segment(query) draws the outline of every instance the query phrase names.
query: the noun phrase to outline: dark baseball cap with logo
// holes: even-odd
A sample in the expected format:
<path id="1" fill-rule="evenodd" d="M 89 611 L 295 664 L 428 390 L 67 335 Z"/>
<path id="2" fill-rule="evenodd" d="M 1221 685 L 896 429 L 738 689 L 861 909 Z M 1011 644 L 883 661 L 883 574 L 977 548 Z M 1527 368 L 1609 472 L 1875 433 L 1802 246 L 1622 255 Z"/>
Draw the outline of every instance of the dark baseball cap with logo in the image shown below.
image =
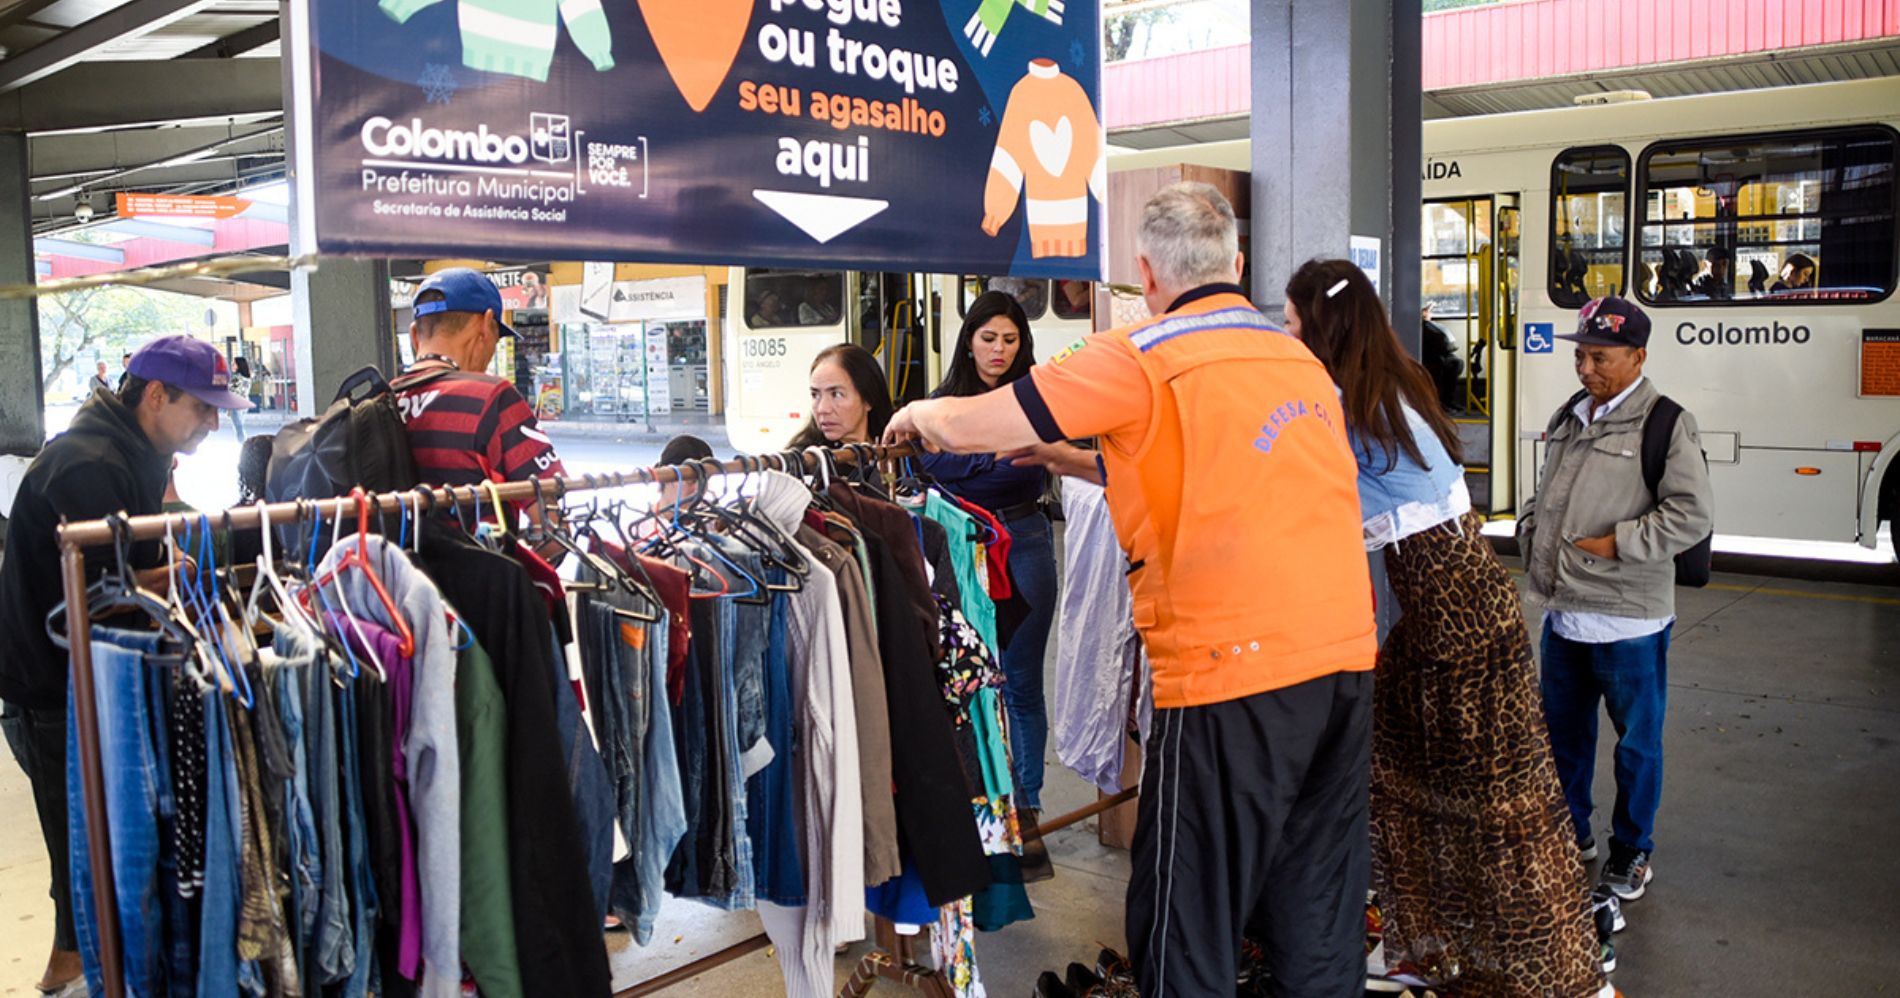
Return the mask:
<path id="1" fill-rule="evenodd" d="M 184 334 L 174 334 L 155 339 L 134 353 L 126 366 L 130 374 L 181 390 L 204 403 L 223 410 L 249 410 L 254 406 L 249 400 L 230 391 L 230 366 L 223 354 L 211 344 Z"/>
<path id="2" fill-rule="evenodd" d="M 1592 300 L 1580 310 L 1578 326 L 1574 333 L 1558 334 L 1557 338 L 1592 345 L 1645 348 L 1650 335 L 1651 325 L 1649 317 L 1638 307 L 1626 299 L 1616 296 L 1608 296 Z"/>
<path id="3" fill-rule="evenodd" d="M 415 317 L 448 312 L 465 312 L 479 315 L 490 310 L 494 313 L 502 336 L 515 337 L 517 333 L 501 319 L 505 307 L 498 289 L 485 275 L 471 268 L 447 268 L 430 275 L 417 292 L 417 299 L 432 291 L 441 293 L 444 297 L 440 301 L 417 302 L 412 310 Z"/>

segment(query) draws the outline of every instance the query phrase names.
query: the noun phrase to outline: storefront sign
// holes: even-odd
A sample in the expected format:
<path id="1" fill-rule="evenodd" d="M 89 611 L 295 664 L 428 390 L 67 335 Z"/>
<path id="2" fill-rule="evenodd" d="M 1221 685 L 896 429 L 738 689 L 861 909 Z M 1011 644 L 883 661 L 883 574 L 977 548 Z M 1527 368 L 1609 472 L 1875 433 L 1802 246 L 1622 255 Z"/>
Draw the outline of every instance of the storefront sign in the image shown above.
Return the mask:
<path id="1" fill-rule="evenodd" d="M 291 58 L 300 247 L 381 256 L 657 261 L 928 271 L 1094 279 L 1100 276 L 1107 149 L 1100 109 L 1099 12 L 1095 4 L 1054 0 L 659 0 L 460 4 L 421 0 L 293 0 L 287 37 L 309 40 Z"/>
<path id="2" fill-rule="evenodd" d="M 702 276 L 617 282 L 612 287 L 608 315 L 610 321 L 619 322 L 701 318 L 706 316 L 706 281 Z"/>

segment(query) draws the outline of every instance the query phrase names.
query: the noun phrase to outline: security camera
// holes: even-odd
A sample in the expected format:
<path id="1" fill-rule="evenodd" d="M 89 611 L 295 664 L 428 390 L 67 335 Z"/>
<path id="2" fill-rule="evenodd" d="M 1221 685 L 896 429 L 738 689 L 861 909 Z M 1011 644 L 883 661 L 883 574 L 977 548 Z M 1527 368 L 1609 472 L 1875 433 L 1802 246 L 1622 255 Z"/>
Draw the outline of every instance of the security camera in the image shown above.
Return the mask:
<path id="1" fill-rule="evenodd" d="M 80 222 L 88 222 L 95 216 L 95 210 L 89 200 L 81 200 L 76 205 L 74 211 L 75 218 Z"/>

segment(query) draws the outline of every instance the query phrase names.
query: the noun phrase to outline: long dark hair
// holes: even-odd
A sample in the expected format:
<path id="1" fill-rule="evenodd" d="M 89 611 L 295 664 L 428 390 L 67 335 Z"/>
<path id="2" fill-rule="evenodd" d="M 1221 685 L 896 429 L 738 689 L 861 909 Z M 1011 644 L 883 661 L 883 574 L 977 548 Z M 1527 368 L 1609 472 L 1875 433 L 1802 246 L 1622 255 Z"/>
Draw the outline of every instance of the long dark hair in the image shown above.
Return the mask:
<path id="1" fill-rule="evenodd" d="M 1286 285 L 1285 294 L 1300 321 L 1302 339 L 1340 388 L 1349 426 L 1369 443 L 1385 450 L 1388 470 L 1395 465 L 1400 449 L 1421 465 L 1424 459 L 1403 412 L 1401 402 L 1419 412 L 1454 462 L 1462 463 L 1463 451 L 1455 426 L 1442 409 L 1433 381 L 1423 366 L 1404 352 L 1376 291 L 1362 271 L 1350 261 L 1313 259 L 1300 267 Z"/>
<path id="2" fill-rule="evenodd" d="M 846 373 L 857 392 L 870 406 L 867 423 L 870 442 L 875 443 L 882 435 L 894 412 L 885 374 L 872 353 L 857 344 L 843 343 L 826 348 L 815 357 L 811 370 L 829 361 L 837 363 Z M 831 446 L 819 429 L 813 414 L 790 442 L 791 447 L 798 448 Z"/>
<path id="3" fill-rule="evenodd" d="M 938 388 L 932 393 L 932 397 L 981 395 L 992 389 L 982 379 L 973 356 L 973 339 L 979 328 L 998 316 L 1007 317 L 1016 327 L 1020 336 L 1019 350 L 1011 365 L 998 379 L 998 386 L 1011 383 L 1026 375 L 1034 363 L 1034 342 L 1025 311 L 1014 297 L 1003 291 L 985 291 L 971 303 L 956 342 L 950 366 Z"/>

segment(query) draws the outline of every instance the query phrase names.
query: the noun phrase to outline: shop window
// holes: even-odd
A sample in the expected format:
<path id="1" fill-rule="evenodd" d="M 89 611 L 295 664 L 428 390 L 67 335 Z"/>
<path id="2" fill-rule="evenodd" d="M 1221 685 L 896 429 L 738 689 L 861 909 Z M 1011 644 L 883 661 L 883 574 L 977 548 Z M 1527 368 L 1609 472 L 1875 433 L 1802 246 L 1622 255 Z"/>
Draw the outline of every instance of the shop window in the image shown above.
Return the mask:
<path id="1" fill-rule="evenodd" d="M 1093 286 L 1091 282 L 1076 280 L 1054 281 L 1050 307 L 1057 318 L 1065 320 L 1089 319 L 1092 314 L 1092 304 Z"/>
<path id="2" fill-rule="evenodd" d="M 1895 287 L 1896 134 L 1883 126 L 1659 143 L 1644 152 L 1640 166 L 1642 207 L 1637 290 L 1647 303 L 1662 304 L 1773 300 L 1779 302 L 1866 302 L 1884 299 Z"/>
<path id="3" fill-rule="evenodd" d="M 1048 280 L 1031 278 L 966 276 L 960 281 L 958 311 L 960 317 L 966 316 L 970 303 L 983 293 L 990 290 L 1002 291 L 1014 297 L 1024 310 L 1027 319 L 1033 322 L 1043 316 L 1048 309 L 1049 285 Z"/>
<path id="4" fill-rule="evenodd" d="M 843 321 L 844 275 L 836 271 L 811 271 L 761 268 L 748 268 L 745 274 L 745 315 L 748 327 L 755 329 L 826 326 L 840 325 Z"/>
<path id="5" fill-rule="evenodd" d="M 1621 147 L 1608 146 L 1565 150 L 1552 165 L 1552 217 L 1548 288 L 1552 302 L 1562 308 L 1578 308 L 1595 298 L 1624 293 L 1630 157 Z"/>

